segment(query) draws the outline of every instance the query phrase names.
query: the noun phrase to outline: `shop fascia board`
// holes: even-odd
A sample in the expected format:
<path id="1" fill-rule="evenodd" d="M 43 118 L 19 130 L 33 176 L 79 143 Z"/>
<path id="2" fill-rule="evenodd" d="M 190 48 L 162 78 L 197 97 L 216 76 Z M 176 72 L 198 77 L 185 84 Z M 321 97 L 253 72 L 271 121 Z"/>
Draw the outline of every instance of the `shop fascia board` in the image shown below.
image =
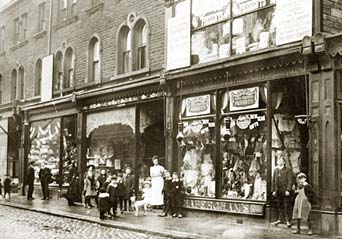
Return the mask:
<path id="1" fill-rule="evenodd" d="M 48 101 L 35 103 L 23 106 L 20 106 L 20 108 L 22 111 L 26 111 L 40 108 L 49 107 L 56 105 L 62 104 L 65 103 L 71 103 L 73 95 L 68 95 L 61 98 L 53 99 Z"/>
<path id="2" fill-rule="evenodd" d="M 92 90 L 85 92 L 80 93 L 77 97 L 77 99 L 85 99 L 90 97 L 94 97 L 108 94 L 115 93 L 121 91 L 132 89 L 143 86 L 145 86 L 153 84 L 160 83 L 160 76 L 158 75 L 157 77 L 153 76 L 143 80 L 142 79 L 138 79 L 135 81 L 121 83 L 114 86 L 104 87 L 97 89 Z"/>
<path id="3" fill-rule="evenodd" d="M 289 44 L 282 46 L 251 52 L 241 55 L 232 56 L 228 58 L 212 62 L 205 63 L 201 64 L 192 65 L 191 67 L 173 71 L 169 71 L 165 72 L 165 76 L 166 80 L 170 80 L 183 77 L 192 76 L 190 75 L 205 73 L 217 70 L 220 70 L 234 66 L 242 65 L 252 63 L 259 61 L 266 60 L 271 58 L 289 55 L 295 53 L 299 55 L 302 43 L 298 41 L 297 43 Z"/>

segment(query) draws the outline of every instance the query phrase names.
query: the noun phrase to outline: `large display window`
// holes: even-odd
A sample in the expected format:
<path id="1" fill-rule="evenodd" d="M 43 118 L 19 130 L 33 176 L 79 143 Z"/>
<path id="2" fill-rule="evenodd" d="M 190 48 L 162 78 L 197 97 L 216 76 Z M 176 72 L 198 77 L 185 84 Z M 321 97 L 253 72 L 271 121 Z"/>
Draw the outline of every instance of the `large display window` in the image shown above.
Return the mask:
<path id="1" fill-rule="evenodd" d="M 130 107 L 128 108 L 122 108 L 114 110 L 89 114 L 87 116 L 87 127 L 86 132 L 87 152 L 86 156 L 87 162 L 87 166 L 94 165 L 98 175 L 101 169 L 105 169 L 107 173 L 116 174 L 122 171 L 127 166 L 131 167 L 134 165 L 135 155 L 135 107 Z"/>
<path id="2" fill-rule="evenodd" d="M 35 174 L 36 182 L 40 181 L 38 175 L 41 164 L 45 163 L 45 166 L 50 169 L 53 177 L 53 183 L 59 184 L 60 170 L 60 153 L 61 131 L 61 118 L 55 118 L 41 121 L 32 122 L 30 126 L 30 147 L 28 157 L 28 162 L 34 162 Z"/>

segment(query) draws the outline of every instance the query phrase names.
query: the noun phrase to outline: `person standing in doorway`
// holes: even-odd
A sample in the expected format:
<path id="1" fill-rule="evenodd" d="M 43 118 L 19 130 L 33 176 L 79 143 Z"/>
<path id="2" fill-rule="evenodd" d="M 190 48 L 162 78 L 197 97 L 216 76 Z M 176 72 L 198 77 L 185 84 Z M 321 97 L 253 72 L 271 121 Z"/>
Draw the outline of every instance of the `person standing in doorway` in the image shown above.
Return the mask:
<path id="1" fill-rule="evenodd" d="M 33 165 L 33 162 L 30 162 L 29 165 L 26 176 L 26 185 L 28 185 L 28 189 L 27 200 L 32 200 L 34 199 L 32 195 L 33 195 L 34 186 L 35 172 Z"/>
<path id="2" fill-rule="evenodd" d="M 4 184 L 4 198 L 6 198 L 6 194 L 8 194 L 8 199 L 10 199 L 11 189 L 11 185 L 12 181 L 9 175 L 7 174 L 5 175 Z"/>
<path id="3" fill-rule="evenodd" d="M 272 191 L 273 196 L 277 199 L 278 203 L 278 220 L 272 224 L 277 225 L 281 223 L 286 223 L 287 226 L 290 227 L 292 226 L 291 221 L 292 216 L 291 209 L 291 194 L 293 182 L 294 175 L 291 169 L 285 166 L 285 160 L 283 155 L 280 156 L 277 162 L 278 167 L 276 167 L 274 172 L 272 185 L 273 189 Z"/>
<path id="4" fill-rule="evenodd" d="M 43 162 L 42 161 L 41 166 L 39 173 L 39 178 L 41 183 L 43 196 L 42 200 L 49 200 L 49 184 L 51 181 L 52 176 L 51 172 L 49 168 L 45 167 L 45 163 Z"/>
<path id="5" fill-rule="evenodd" d="M 157 156 L 153 156 L 152 159 L 154 166 L 150 167 L 151 185 L 151 192 L 152 196 L 151 201 L 151 206 L 155 206 L 160 207 L 162 206 L 164 202 L 163 198 L 163 194 L 162 194 L 164 182 L 163 175 L 165 170 L 163 166 L 159 165 L 159 157 Z"/>

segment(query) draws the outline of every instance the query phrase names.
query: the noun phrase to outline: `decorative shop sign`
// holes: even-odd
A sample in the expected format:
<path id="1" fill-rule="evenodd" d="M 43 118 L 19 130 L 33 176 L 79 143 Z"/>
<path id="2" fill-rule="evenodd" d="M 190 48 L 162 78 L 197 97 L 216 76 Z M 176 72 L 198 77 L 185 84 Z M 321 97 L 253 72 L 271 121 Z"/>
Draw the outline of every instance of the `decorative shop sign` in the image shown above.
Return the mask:
<path id="1" fill-rule="evenodd" d="M 251 203 L 245 202 L 234 201 L 212 200 L 201 199 L 193 198 L 185 198 L 184 203 L 184 208 L 193 209 L 194 209 L 223 212 L 241 214 L 245 214 L 263 216 L 264 214 L 264 204 Z"/>
<path id="2" fill-rule="evenodd" d="M 41 93 L 40 91 L 41 96 L 41 100 L 42 102 L 47 101 L 52 99 L 53 77 L 53 55 L 51 55 L 44 57 L 42 60 L 42 70 L 41 89 Z"/>
<path id="3" fill-rule="evenodd" d="M 253 87 L 251 88 L 243 89 L 231 91 L 229 92 L 230 96 L 230 101 L 229 99 L 230 105 L 230 111 L 234 111 L 241 110 L 257 108 L 259 107 L 259 88 L 257 87 Z"/>
<path id="4" fill-rule="evenodd" d="M 276 15 L 277 20 L 276 37 L 276 45 L 280 45 L 300 40 L 302 40 L 304 36 L 312 36 L 312 0 L 286 0 L 288 1 L 281 0 L 277 0 Z"/>
<path id="5" fill-rule="evenodd" d="M 251 123 L 251 118 L 247 115 L 242 115 L 238 117 L 236 121 L 237 126 L 241 129 L 247 129 Z"/>
<path id="6" fill-rule="evenodd" d="M 154 92 L 148 95 L 142 94 L 144 95 L 138 96 L 129 97 L 118 99 L 114 99 L 112 100 L 99 103 L 94 103 L 83 107 L 83 110 L 95 109 L 103 107 L 112 106 L 119 106 L 124 104 L 129 103 L 135 102 L 141 100 L 150 99 L 164 96 L 165 94 L 165 92 Z"/>
<path id="7" fill-rule="evenodd" d="M 185 7 L 188 14 L 184 14 L 180 16 L 175 17 L 168 20 L 167 29 L 167 39 L 168 37 L 167 46 L 167 70 L 177 69 L 180 68 L 190 66 L 191 62 L 191 48 L 190 44 L 191 36 L 190 10 L 190 1 L 187 1 L 184 3 L 189 5 Z"/>
<path id="8" fill-rule="evenodd" d="M 259 8 L 264 7 L 266 6 L 267 2 L 266 0 L 238 0 L 237 2 L 236 0 L 237 7 L 239 10 L 239 14 L 242 14 Z"/>
<path id="9" fill-rule="evenodd" d="M 203 96 L 198 96 L 186 98 L 186 116 L 195 116 L 199 115 L 208 114 L 210 113 L 210 95 L 201 95 Z"/>

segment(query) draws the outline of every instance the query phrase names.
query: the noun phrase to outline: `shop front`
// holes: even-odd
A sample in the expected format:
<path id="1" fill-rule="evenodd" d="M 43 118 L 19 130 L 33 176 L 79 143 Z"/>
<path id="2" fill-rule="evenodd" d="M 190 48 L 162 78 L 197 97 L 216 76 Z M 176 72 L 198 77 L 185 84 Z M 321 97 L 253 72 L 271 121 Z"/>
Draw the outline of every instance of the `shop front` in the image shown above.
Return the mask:
<path id="1" fill-rule="evenodd" d="M 164 98 L 164 92 L 153 88 L 152 91 L 143 93 L 130 93 L 131 96 L 123 96 L 121 91 L 120 96 L 114 94 L 110 96 L 105 96 L 105 101 L 102 94 L 96 98 L 84 98 L 81 104 L 83 104 L 82 113 L 84 119 L 83 124 L 84 133 L 83 137 L 84 145 L 83 152 L 84 156 L 81 161 L 83 173 L 91 165 L 95 166 L 95 174 L 99 175 L 101 170 L 105 170 L 108 175 L 124 176 L 127 167 L 130 167 L 135 177 L 135 186 L 141 189 L 144 180 L 150 177 L 150 168 L 152 165 L 152 157 L 157 154 L 160 159 L 160 164 L 164 166 L 167 164 L 165 157 L 164 116 L 165 103 Z"/>

